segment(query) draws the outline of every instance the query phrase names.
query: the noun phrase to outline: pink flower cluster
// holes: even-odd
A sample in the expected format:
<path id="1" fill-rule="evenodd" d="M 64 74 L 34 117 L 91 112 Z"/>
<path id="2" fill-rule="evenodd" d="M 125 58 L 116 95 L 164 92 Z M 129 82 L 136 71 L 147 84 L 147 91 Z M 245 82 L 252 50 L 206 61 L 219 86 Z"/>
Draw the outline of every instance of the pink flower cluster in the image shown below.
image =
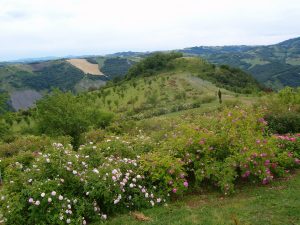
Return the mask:
<path id="1" fill-rule="evenodd" d="M 298 137 L 300 137 L 300 134 L 296 134 L 295 136 L 285 135 L 275 135 L 276 138 L 280 140 L 284 140 L 292 142 L 296 142 Z"/>
<path id="2" fill-rule="evenodd" d="M 263 124 L 263 125 L 267 125 L 269 123 L 263 118 L 261 118 L 257 121 L 259 122 Z"/>

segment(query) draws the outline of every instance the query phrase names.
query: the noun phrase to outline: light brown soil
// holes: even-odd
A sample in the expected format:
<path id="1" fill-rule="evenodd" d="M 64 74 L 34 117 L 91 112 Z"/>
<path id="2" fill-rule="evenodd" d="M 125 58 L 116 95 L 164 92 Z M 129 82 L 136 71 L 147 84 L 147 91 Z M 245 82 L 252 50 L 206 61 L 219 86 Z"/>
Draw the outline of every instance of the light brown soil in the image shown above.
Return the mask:
<path id="1" fill-rule="evenodd" d="M 104 75 L 99 69 L 99 68 L 98 64 L 93 64 L 89 62 L 85 59 L 68 59 L 70 60 L 66 60 L 74 66 L 81 70 L 86 74 L 99 75 Z"/>

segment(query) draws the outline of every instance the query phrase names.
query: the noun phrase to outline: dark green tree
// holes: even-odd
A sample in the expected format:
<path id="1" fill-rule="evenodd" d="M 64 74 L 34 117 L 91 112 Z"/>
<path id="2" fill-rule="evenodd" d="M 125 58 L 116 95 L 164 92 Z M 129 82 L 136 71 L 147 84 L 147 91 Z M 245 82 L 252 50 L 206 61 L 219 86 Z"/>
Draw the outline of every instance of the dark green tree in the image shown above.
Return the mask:
<path id="1" fill-rule="evenodd" d="M 7 101 L 8 103 L 8 94 L 6 93 L 1 93 L 0 91 L 0 115 L 4 113 L 8 110 L 8 109 L 7 105 L 8 107 Z"/>
<path id="2" fill-rule="evenodd" d="M 90 126 L 94 126 L 97 124 L 105 124 L 107 123 L 102 123 L 103 115 L 109 120 L 111 120 L 111 117 L 107 118 L 107 114 L 104 114 L 98 110 L 93 109 L 89 107 L 87 103 L 81 98 L 76 97 L 70 92 L 64 93 L 58 90 L 54 90 L 52 93 L 47 96 L 37 103 L 36 112 L 37 124 L 40 132 L 53 136 L 57 136 L 61 135 L 66 136 L 70 136 L 72 139 L 72 145 L 76 150 L 79 146 L 82 133 L 87 131 Z"/>
<path id="3" fill-rule="evenodd" d="M 220 89 L 219 89 L 218 93 L 219 101 L 220 105 L 222 102 L 222 93 Z"/>
<path id="4" fill-rule="evenodd" d="M 175 52 L 165 53 L 158 52 L 150 55 L 141 61 L 130 68 L 126 76 L 129 79 L 139 76 L 149 76 L 153 75 L 158 72 L 166 69 L 170 69 L 173 66 L 171 62 L 175 59 L 183 56 L 183 54 L 179 52 Z"/>

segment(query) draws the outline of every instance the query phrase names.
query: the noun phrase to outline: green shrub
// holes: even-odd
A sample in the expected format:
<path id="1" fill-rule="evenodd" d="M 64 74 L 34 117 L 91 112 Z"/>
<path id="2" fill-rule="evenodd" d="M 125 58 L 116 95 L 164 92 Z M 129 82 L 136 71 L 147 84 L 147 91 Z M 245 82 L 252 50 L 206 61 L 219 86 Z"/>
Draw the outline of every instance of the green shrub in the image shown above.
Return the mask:
<path id="1" fill-rule="evenodd" d="M 9 126 L 5 123 L 1 121 L 1 117 L 0 119 L 0 140 L 6 137 L 7 135 L 8 137 L 9 131 Z"/>
<path id="2" fill-rule="evenodd" d="M 216 97 L 212 95 L 206 95 L 200 98 L 200 102 L 203 104 L 210 103 L 216 100 Z"/>
<path id="3" fill-rule="evenodd" d="M 139 157 L 133 158 L 122 158 L 113 156 L 107 157 L 102 157 L 101 153 L 92 145 L 83 146 L 77 153 L 58 143 L 54 143 L 54 148 L 49 148 L 42 153 L 38 153 L 30 163 L 14 162 L 7 166 L 4 178 L 5 185 L 1 191 L 1 211 L 5 218 L 5 224 L 9 225 L 44 224 L 79 224 L 95 222 L 99 222 L 104 219 L 110 214 L 159 205 L 163 204 L 168 198 L 168 189 L 161 189 L 158 187 L 165 187 L 165 178 L 157 179 L 157 175 L 163 170 L 170 168 L 175 170 L 174 179 L 178 172 L 182 170 L 172 158 L 163 159 L 160 157 L 151 158 L 158 167 L 153 169 Z M 155 185 L 149 181 L 156 180 Z M 182 191 L 178 188 L 178 192 Z M 177 190 L 173 190 L 174 194 Z"/>
<path id="4" fill-rule="evenodd" d="M 49 137 L 45 136 L 37 137 L 39 136 L 20 136 L 22 137 L 17 137 L 13 142 L 9 143 L 5 143 L 0 145 L 0 156 L 1 158 L 6 157 L 10 157 L 20 152 L 25 152 L 44 151 L 47 147 L 51 146 L 52 141 Z"/>
<path id="5" fill-rule="evenodd" d="M 183 56 L 182 53 L 173 52 L 169 53 L 163 53 L 157 52 L 159 53 L 154 53 L 144 59 L 130 68 L 126 76 L 126 77 L 131 79 L 132 78 L 139 76 L 149 76 L 153 75 L 158 72 L 160 72 L 164 70 L 172 68 L 172 60 L 179 58 Z"/>
<path id="6" fill-rule="evenodd" d="M 86 133 L 85 133 L 84 137 L 85 135 L 85 143 L 94 142 L 92 143 L 97 143 L 103 141 L 105 137 L 105 131 L 103 130 L 98 129 L 96 130 L 92 130 Z"/>
<path id="7" fill-rule="evenodd" d="M 91 108 L 84 100 L 73 95 L 69 92 L 67 93 L 63 93 L 57 90 L 56 90 L 37 103 L 37 122 L 40 132 L 43 133 L 54 136 L 63 135 L 72 137 L 72 145 L 76 150 L 80 144 L 81 137 L 82 133 L 86 132 L 90 126 L 96 126 L 96 128 L 103 128 L 107 126 L 111 121 L 113 117 L 110 113 L 104 113 L 96 109 Z"/>
<path id="8" fill-rule="evenodd" d="M 181 193 L 188 188 L 188 183 L 186 179 L 186 175 L 183 167 L 183 163 L 180 158 L 176 158 L 166 154 L 159 152 L 151 152 L 151 153 L 143 155 L 140 160 L 141 166 L 140 170 L 145 176 L 146 182 L 156 186 L 157 189 L 163 193 L 172 193 L 177 194 Z"/>
<path id="9" fill-rule="evenodd" d="M 275 176 L 280 176 L 285 174 L 285 169 L 290 168 L 295 168 L 299 163 L 298 159 L 299 155 L 295 153 L 288 158 L 288 160 L 284 160 L 287 151 L 295 152 L 299 151 L 297 145 L 289 145 L 291 150 L 279 148 L 278 140 L 266 133 L 267 129 L 266 122 L 263 118 L 263 111 L 237 108 L 226 109 L 218 115 L 209 118 L 201 117 L 201 122 L 208 118 L 210 122 L 210 126 L 201 129 L 194 125 L 182 125 L 172 132 L 168 141 L 164 143 L 163 149 L 182 159 L 185 163 L 186 170 L 188 177 L 190 183 L 200 187 L 208 183 L 221 189 L 225 194 L 229 194 L 234 191 L 234 185 L 237 180 L 242 179 L 247 179 L 257 183 L 259 181 L 265 184 L 272 181 Z"/>
<path id="10" fill-rule="evenodd" d="M 268 126 L 271 131 L 271 132 L 281 134 L 291 133 L 295 133 L 300 132 L 300 114 L 296 112 L 284 112 L 286 113 L 274 114 L 270 114 L 265 117 L 266 121 L 268 122 Z"/>

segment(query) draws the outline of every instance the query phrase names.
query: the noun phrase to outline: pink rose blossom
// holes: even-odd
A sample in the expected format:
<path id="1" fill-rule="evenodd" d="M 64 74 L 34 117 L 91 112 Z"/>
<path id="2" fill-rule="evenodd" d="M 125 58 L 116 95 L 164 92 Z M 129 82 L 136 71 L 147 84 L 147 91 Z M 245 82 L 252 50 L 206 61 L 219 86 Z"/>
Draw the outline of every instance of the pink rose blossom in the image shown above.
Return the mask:
<path id="1" fill-rule="evenodd" d="M 266 178 L 264 178 L 262 182 L 262 184 L 266 185 L 267 183 L 268 185 L 268 179 Z"/>

